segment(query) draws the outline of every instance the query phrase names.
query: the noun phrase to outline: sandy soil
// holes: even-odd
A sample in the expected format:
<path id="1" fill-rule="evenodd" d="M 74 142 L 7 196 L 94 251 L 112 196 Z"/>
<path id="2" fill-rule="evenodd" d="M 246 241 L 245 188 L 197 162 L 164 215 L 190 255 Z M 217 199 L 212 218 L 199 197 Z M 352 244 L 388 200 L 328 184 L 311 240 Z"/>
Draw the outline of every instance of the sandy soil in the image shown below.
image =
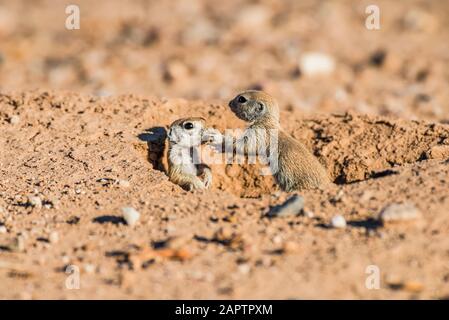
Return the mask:
<path id="1" fill-rule="evenodd" d="M 273 1 L 222 1 L 213 5 L 205 1 L 159 2 L 79 1 L 82 14 L 81 30 L 67 31 L 64 27 L 66 1 L 0 1 L 0 294 L 0 298 L 151 298 L 294 298 L 389 298 L 449 298 L 449 105 L 448 100 L 449 65 L 447 4 L 442 1 L 379 2 L 382 16 L 382 30 L 370 31 L 363 26 L 367 2 Z M 210 191 L 187 192 L 167 180 L 165 128 L 175 119 L 186 116 L 201 116 L 219 130 L 245 127 L 228 109 L 227 102 L 239 89 L 259 87 L 273 94 L 280 101 L 282 127 L 309 148 L 325 164 L 334 184 L 322 190 L 297 192 L 305 198 L 305 210 L 314 214 L 273 218 L 265 216 L 271 207 L 282 203 L 292 195 L 278 190 L 270 176 L 261 176 L 257 165 L 213 164 L 214 183 Z M 313 78 L 302 71 L 298 62 L 305 51 L 322 51 L 334 59 L 337 67 L 329 74 Z M 382 225 L 377 216 L 389 203 L 413 203 L 423 215 L 419 220 Z M 380 289 L 369 290 L 366 285 L 368 266 L 380 268 Z M 131 206 L 142 214 L 134 227 L 124 224 L 121 208 Z M 348 227 L 338 230 L 329 226 L 333 216 L 344 215 Z M 74 274 L 66 273 L 68 265 L 80 272 L 80 289 L 70 289 Z"/>

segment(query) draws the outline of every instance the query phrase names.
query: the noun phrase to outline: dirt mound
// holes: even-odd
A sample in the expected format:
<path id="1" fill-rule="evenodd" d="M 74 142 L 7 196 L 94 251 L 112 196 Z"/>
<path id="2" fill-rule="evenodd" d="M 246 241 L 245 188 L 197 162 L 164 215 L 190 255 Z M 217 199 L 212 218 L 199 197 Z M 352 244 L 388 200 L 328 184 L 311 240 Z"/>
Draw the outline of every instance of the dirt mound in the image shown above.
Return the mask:
<path id="1" fill-rule="evenodd" d="M 244 129 L 244 124 L 229 111 L 225 102 L 213 104 L 198 101 L 146 99 L 133 96 L 122 96 L 115 99 L 91 97 L 73 94 L 63 95 L 45 92 L 36 92 L 13 95 L 1 95 L 0 100 L 5 133 L 1 139 L 5 148 L 2 157 L 9 160 L 15 172 L 23 178 L 31 173 L 29 169 L 34 168 L 33 176 L 58 182 L 61 189 L 65 178 L 69 176 L 73 184 L 91 183 L 106 176 L 113 176 L 117 179 L 127 179 L 139 172 L 148 176 L 148 183 L 154 183 L 153 169 L 158 170 L 155 174 L 160 180 L 166 169 L 166 128 L 176 118 L 191 115 L 199 115 L 208 119 L 208 124 L 223 131 L 227 129 Z M 327 167 L 330 175 L 337 184 L 350 183 L 395 173 L 395 167 L 427 159 L 444 159 L 449 157 L 449 126 L 415 121 L 396 120 L 350 114 L 323 116 L 312 119 L 297 120 L 301 115 L 291 112 L 284 112 L 282 123 L 286 130 L 309 147 Z M 212 164 L 214 172 L 214 188 L 245 197 L 255 197 L 273 192 L 276 188 L 272 177 L 260 175 L 262 165 L 220 164 Z M 20 117 L 20 123 L 14 126 L 9 123 L 15 115 Z M 18 129 L 27 139 L 13 138 Z M 48 150 L 50 158 L 42 157 L 42 152 Z M 34 112 L 35 105 L 40 108 Z M 216 158 L 224 161 L 224 157 Z"/>

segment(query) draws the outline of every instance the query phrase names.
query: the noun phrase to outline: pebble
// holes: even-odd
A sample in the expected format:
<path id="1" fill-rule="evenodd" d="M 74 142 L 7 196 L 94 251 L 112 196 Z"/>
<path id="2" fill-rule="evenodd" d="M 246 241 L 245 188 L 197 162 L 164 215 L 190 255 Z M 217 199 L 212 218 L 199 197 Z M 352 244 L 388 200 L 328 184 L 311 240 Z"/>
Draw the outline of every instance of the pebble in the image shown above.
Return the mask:
<path id="1" fill-rule="evenodd" d="M 282 252 L 286 254 L 298 252 L 299 248 L 298 244 L 292 241 L 287 241 L 283 244 L 282 248 Z"/>
<path id="2" fill-rule="evenodd" d="M 438 29 L 439 25 L 437 18 L 430 13 L 425 11 L 416 9 L 412 9 L 404 14 L 402 21 L 403 27 L 408 30 L 412 31 L 425 32 L 432 32 Z"/>
<path id="3" fill-rule="evenodd" d="M 70 257 L 66 255 L 64 255 L 61 257 L 62 263 L 66 265 L 70 263 Z"/>
<path id="4" fill-rule="evenodd" d="M 230 241 L 232 238 L 234 234 L 231 228 L 227 227 L 222 227 L 215 233 L 214 238 L 215 240 L 220 241 Z"/>
<path id="5" fill-rule="evenodd" d="M 270 11 L 265 6 L 259 5 L 249 5 L 242 8 L 238 13 L 238 22 L 239 26 L 250 31 L 252 31 L 251 29 L 263 28 L 267 24 L 269 20 L 271 15 Z"/>
<path id="6" fill-rule="evenodd" d="M 137 223 L 140 218 L 140 213 L 133 208 L 131 207 L 125 207 L 123 208 L 122 209 L 123 217 L 126 222 L 129 226 L 133 226 Z"/>
<path id="7" fill-rule="evenodd" d="M 2 225 L 1 227 L 0 225 L 0 234 L 4 234 L 7 233 L 7 228 L 6 227 Z"/>
<path id="8" fill-rule="evenodd" d="M 191 240 L 192 236 L 190 235 L 182 235 L 178 236 L 175 236 L 169 239 L 166 243 L 166 247 L 172 249 L 176 250 L 184 248 L 189 241 Z"/>
<path id="9" fill-rule="evenodd" d="M 251 270 L 251 266 L 248 264 L 242 264 L 238 266 L 238 271 L 243 274 L 245 275 L 249 273 Z"/>
<path id="10" fill-rule="evenodd" d="M 39 209 L 40 208 L 42 208 L 42 201 L 40 197 L 36 196 L 29 196 L 28 199 L 28 204 L 31 205 L 31 206 Z"/>
<path id="11" fill-rule="evenodd" d="M 20 252 L 26 251 L 25 250 L 25 237 L 21 235 L 14 239 L 12 246 L 13 251 Z"/>
<path id="12" fill-rule="evenodd" d="M 397 290 L 401 290 L 413 293 L 418 293 L 424 290 L 424 286 L 421 282 L 415 281 L 404 281 L 397 278 L 398 277 L 394 278 L 390 277 L 386 279 L 386 282 L 390 288 L 390 289 Z"/>
<path id="13" fill-rule="evenodd" d="M 413 204 L 409 203 L 394 203 L 387 206 L 380 212 L 379 216 L 379 220 L 383 223 L 389 223 L 405 221 L 410 221 L 415 220 L 421 218 L 421 213 Z"/>
<path id="14" fill-rule="evenodd" d="M 337 215 L 333 217 L 332 216 L 331 222 L 331 226 L 334 228 L 339 228 L 341 229 L 346 227 L 346 222 L 345 218 L 341 215 Z"/>
<path id="15" fill-rule="evenodd" d="M 279 217 L 286 216 L 297 215 L 301 213 L 304 207 L 304 199 L 302 196 L 295 194 L 284 202 L 283 204 L 274 207 L 269 211 L 268 216 L 273 217 Z"/>
<path id="16" fill-rule="evenodd" d="M 309 218 L 313 218 L 315 216 L 313 212 L 311 211 L 305 211 L 304 214 L 305 217 Z"/>
<path id="17" fill-rule="evenodd" d="M 129 188 L 130 186 L 130 182 L 126 180 L 119 180 L 118 183 L 119 186 L 123 188 Z"/>
<path id="18" fill-rule="evenodd" d="M 83 268 L 85 272 L 89 274 L 93 274 L 94 273 L 96 269 L 95 265 L 89 263 L 85 263 L 87 264 L 84 264 Z"/>
<path id="19" fill-rule="evenodd" d="M 16 115 L 12 115 L 14 116 L 11 116 L 9 120 L 10 124 L 16 125 L 17 124 L 20 122 L 20 117 Z"/>
<path id="20" fill-rule="evenodd" d="M 282 243 L 283 239 L 280 235 L 276 235 L 278 236 L 273 237 L 272 241 L 274 244 L 278 244 Z"/>
<path id="21" fill-rule="evenodd" d="M 58 242 L 59 240 L 59 236 L 58 232 L 54 231 L 52 231 L 49 236 L 49 239 L 50 243 L 54 244 Z"/>
<path id="22" fill-rule="evenodd" d="M 303 54 L 300 58 L 299 64 L 300 70 L 304 75 L 309 76 L 324 75 L 328 75 L 334 72 L 335 68 L 335 62 L 333 57 L 324 53 L 318 52 L 309 52 Z"/>

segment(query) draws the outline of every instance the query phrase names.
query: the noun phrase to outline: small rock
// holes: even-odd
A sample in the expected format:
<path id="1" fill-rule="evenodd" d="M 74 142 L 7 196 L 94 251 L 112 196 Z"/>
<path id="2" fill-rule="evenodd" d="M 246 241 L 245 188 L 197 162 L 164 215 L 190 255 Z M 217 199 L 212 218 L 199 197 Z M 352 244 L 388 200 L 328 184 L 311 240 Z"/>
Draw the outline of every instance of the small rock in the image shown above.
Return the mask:
<path id="1" fill-rule="evenodd" d="M 0 228 L 0 234 L 4 234 L 7 233 L 7 228 L 5 226 L 1 225 Z"/>
<path id="2" fill-rule="evenodd" d="M 299 248 L 298 244 L 292 241 L 287 241 L 283 244 L 282 248 L 282 252 L 285 254 L 293 253 L 297 252 Z"/>
<path id="3" fill-rule="evenodd" d="M 130 182 L 126 180 L 118 180 L 118 185 L 123 188 L 129 188 L 130 186 Z"/>
<path id="4" fill-rule="evenodd" d="M 234 234 L 231 228 L 226 227 L 222 227 L 215 233 L 214 238 L 217 241 L 223 242 L 230 241 L 232 238 Z"/>
<path id="5" fill-rule="evenodd" d="M 379 215 L 379 219 L 383 224 L 387 223 L 391 223 L 405 221 L 410 221 L 419 219 L 422 216 L 420 211 L 412 204 L 408 203 L 395 203 L 389 205 L 382 210 Z"/>
<path id="6" fill-rule="evenodd" d="M 68 265 L 70 262 L 70 257 L 66 255 L 63 255 L 61 258 L 61 260 L 64 265 Z"/>
<path id="7" fill-rule="evenodd" d="M 94 273 L 96 269 L 95 265 L 88 263 L 86 264 L 84 264 L 83 268 L 85 272 L 89 274 L 93 274 Z"/>
<path id="8" fill-rule="evenodd" d="M 331 226 L 334 228 L 339 228 L 341 229 L 346 227 L 346 222 L 345 218 L 341 215 L 335 215 L 331 220 Z"/>
<path id="9" fill-rule="evenodd" d="M 413 293 L 418 293 L 424 290 L 424 286 L 422 283 L 415 281 L 404 281 L 395 279 L 393 280 L 386 281 L 390 289 L 397 290 L 401 290 Z"/>
<path id="10" fill-rule="evenodd" d="M 406 281 L 403 285 L 403 290 L 416 293 L 423 291 L 424 287 L 425 286 L 421 283 L 416 281 Z"/>
<path id="11" fill-rule="evenodd" d="M 66 220 L 66 224 L 67 223 L 71 225 L 78 224 L 80 220 L 80 217 L 76 216 L 71 216 Z"/>
<path id="12" fill-rule="evenodd" d="M 413 9 L 405 13 L 403 17 L 402 22 L 404 28 L 411 31 L 424 32 L 433 32 L 438 29 L 439 25 L 438 19 L 430 13 L 425 11 L 416 9 Z"/>
<path id="13" fill-rule="evenodd" d="M 19 237 L 15 238 L 11 247 L 12 250 L 17 252 L 21 252 L 25 251 L 25 237 L 23 236 L 17 236 Z"/>
<path id="14" fill-rule="evenodd" d="M 20 117 L 16 115 L 12 115 L 14 116 L 11 116 L 9 120 L 10 124 L 15 125 L 19 123 L 20 121 Z"/>
<path id="15" fill-rule="evenodd" d="M 265 6 L 259 5 L 249 5 L 244 7 L 239 10 L 237 19 L 240 27 L 250 31 L 256 30 L 257 31 L 264 27 L 268 22 L 271 16 L 271 12 Z"/>
<path id="16" fill-rule="evenodd" d="M 323 53 L 317 52 L 310 52 L 308 53 L 304 53 L 301 57 L 299 63 L 300 70 L 303 74 L 307 76 L 328 75 L 334 72 L 335 68 L 335 62 L 333 57 L 329 55 Z"/>
<path id="17" fill-rule="evenodd" d="M 58 232 L 54 231 L 52 231 L 49 236 L 49 239 L 50 243 L 54 244 L 58 242 L 59 240 L 59 236 Z"/>
<path id="18" fill-rule="evenodd" d="M 280 235 L 276 235 L 272 240 L 272 241 L 274 244 L 278 244 L 282 243 L 282 237 Z"/>
<path id="19" fill-rule="evenodd" d="M 296 194 L 294 195 L 288 199 L 282 204 L 272 208 L 269 212 L 268 215 L 270 217 L 279 217 L 286 216 L 297 215 L 301 213 L 304 207 L 304 198 L 301 196 Z"/>
<path id="20" fill-rule="evenodd" d="M 243 274 L 245 275 L 249 273 L 251 270 L 251 266 L 248 264 L 242 264 L 238 266 L 238 271 Z"/>
<path id="21" fill-rule="evenodd" d="M 305 211 L 304 214 L 305 217 L 309 218 L 313 218 L 315 216 L 313 212 L 311 211 Z"/>
<path id="22" fill-rule="evenodd" d="M 126 222 L 129 226 L 133 226 L 137 223 L 140 218 L 140 213 L 133 208 L 131 207 L 125 207 L 123 208 L 122 209 L 123 217 Z"/>
<path id="23" fill-rule="evenodd" d="M 192 237 L 189 235 L 181 235 L 179 236 L 175 236 L 171 238 L 168 239 L 165 244 L 166 247 L 172 249 L 181 249 L 185 247 L 187 243 L 191 240 Z"/>
<path id="24" fill-rule="evenodd" d="M 231 228 L 225 227 L 223 227 L 218 230 L 214 235 L 213 240 L 227 246 L 232 249 L 243 249 L 247 246 L 248 242 L 248 238 L 243 236 L 242 234 L 234 232 Z"/>
<path id="25" fill-rule="evenodd" d="M 180 61 L 174 60 L 169 62 L 165 65 L 163 70 L 164 72 L 163 76 L 165 81 L 168 82 L 183 80 L 184 80 L 188 77 L 190 72 L 188 66 L 182 62 Z"/>
<path id="26" fill-rule="evenodd" d="M 332 198 L 331 199 L 330 201 L 334 203 L 341 202 L 342 202 L 345 196 L 345 194 L 343 190 L 341 188 L 336 195 Z"/>
<path id="27" fill-rule="evenodd" d="M 38 209 L 42 208 L 42 201 L 40 197 L 36 196 L 29 196 L 28 199 L 28 203 L 29 205 Z"/>

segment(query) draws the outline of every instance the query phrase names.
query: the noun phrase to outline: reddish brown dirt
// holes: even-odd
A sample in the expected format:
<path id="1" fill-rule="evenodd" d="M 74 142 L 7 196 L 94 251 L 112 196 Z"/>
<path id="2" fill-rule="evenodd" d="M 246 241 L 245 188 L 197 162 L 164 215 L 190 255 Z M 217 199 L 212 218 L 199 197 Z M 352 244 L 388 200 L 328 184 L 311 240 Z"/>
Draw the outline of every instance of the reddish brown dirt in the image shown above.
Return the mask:
<path id="1" fill-rule="evenodd" d="M 81 30 L 68 31 L 63 28 L 65 3 L 17 1 L 0 4 L 0 15 L 10 13 L 0 24 L 0 225 L 7 232 L 0 233 L 0 298 L 158 298 L 389 298 L 444 298 L 449 296 L 449 217 L 449 128 L 448 81 L 447 14 L 449 7 L 442 1 L 419 1 L 399 2 L 379 1 L 383 16 L 381 31 L 369 31 L 364 28 L 364 2 L 338 1 L 320 5 L 318 1 L 253 2 L 253 8 L 240 1 L 223 1 L 213 7 L 205 1 L 149 3 L 135 1 L 123 6 L 118 1 L 80 2 L 83 17 Z M 175 119 L 187 116 L 205 116 L 209 125 L 221 130 L 245 127 L 225 106 L 238 90 L 259 85 L 280 100 L 282 128 L 302 142 L 325 164 L 335 184 L 321 190 L 299 192 L 305 199 L 305 209 L 315 215 L 267 219 L 269 207 L 284 202 L 290 195 L 277 189 L 271 177 L 260 176 L 258 166 L 213 164 L 214 183 L 210 191 L 187 192 L 167 180 L 165 129 Z M 333 74 L 316 79 L 301 74 L 296 62 L 304 50 L 324 51 L 336 58 L 337 68 Z M 382 226 L 376 220 L 381 209 L 392 202 L 412 202 L 423 214 L 421 221 Z M 135 228 L 122 223 L 121 208 L 130 205 L 142 214 Z M 365 285 L 369 265 L 379 266 L 381 281 L 379 290 L 369 290 Z M 66 288 L 68 264 L 80 268 L 81 288 L 73 290 Z M 332 216 L 342 214 L 349 225 L 344 229 L 328 228 Z M 381 65 L 370 62 L 379 49 L 387 55 Z M 37 195 L 43 202 L 43 208 L 32 207 L 27 198 Z M 129 181 L 129 187 L 116 181 Z"/>

